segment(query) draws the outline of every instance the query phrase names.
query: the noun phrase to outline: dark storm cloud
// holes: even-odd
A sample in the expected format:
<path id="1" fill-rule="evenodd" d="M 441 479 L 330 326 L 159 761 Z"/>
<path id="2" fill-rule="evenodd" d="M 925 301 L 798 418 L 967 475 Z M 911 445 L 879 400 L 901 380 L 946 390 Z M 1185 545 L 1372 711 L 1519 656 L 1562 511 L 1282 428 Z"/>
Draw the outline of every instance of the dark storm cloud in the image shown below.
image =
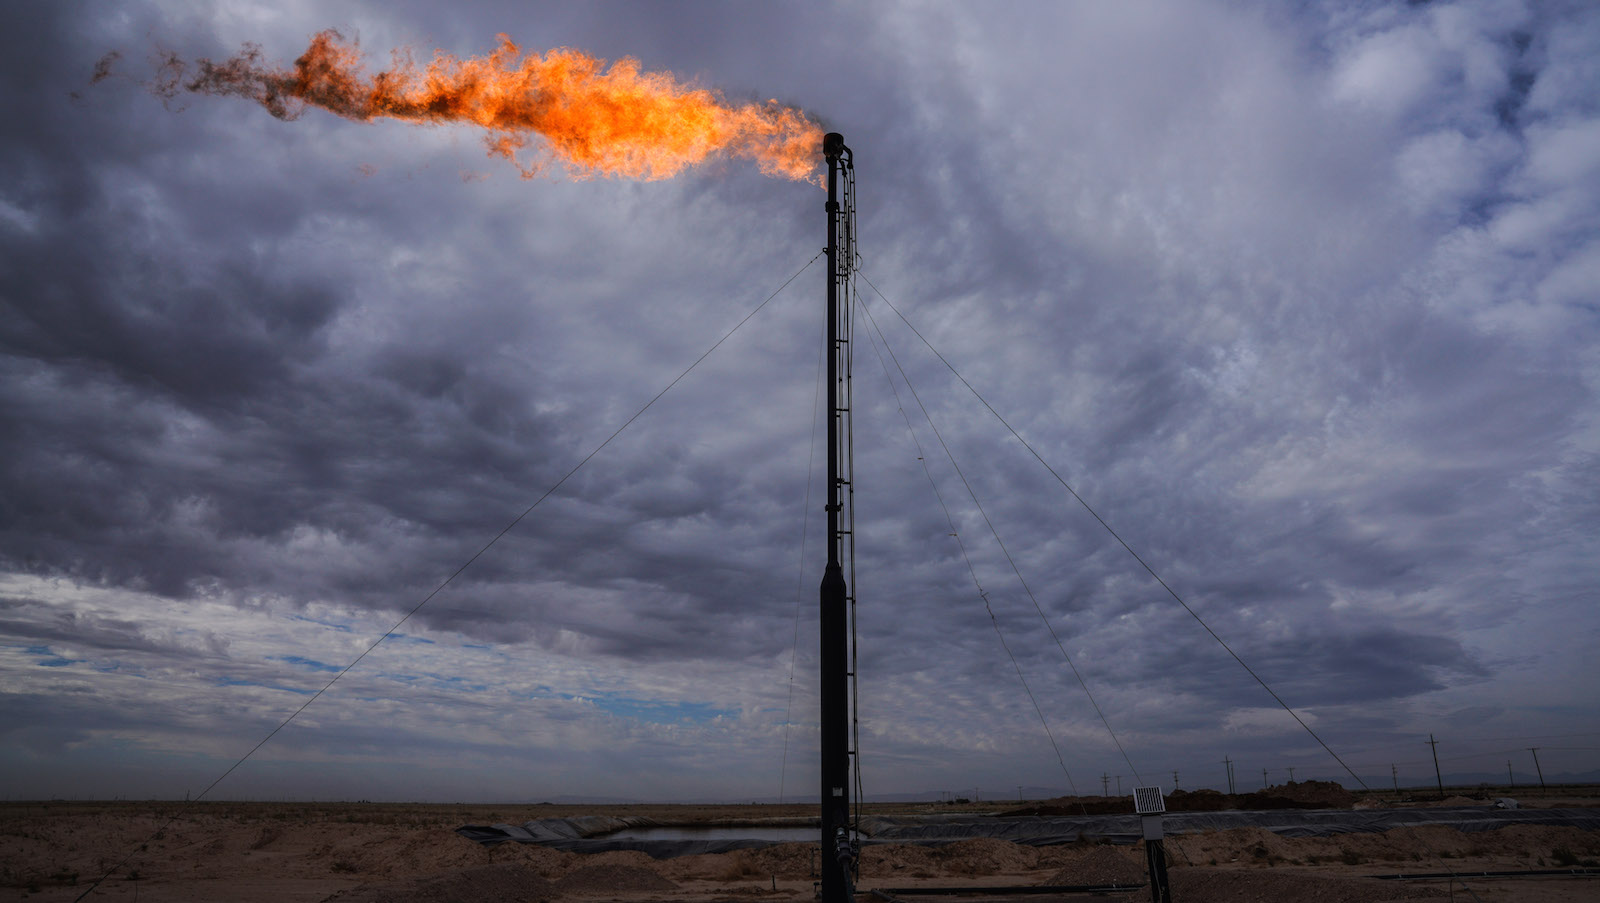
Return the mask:
<path id="1" fill-rule="evenodd" d="M 34 214 L 31 230 L 7 232 L 6 332 L 13 384 L 34 390 L 11 397 L 15 420 L 26 427 L 8 437 L 9 556 L 50 571 L 140 585 L 180 596 L 208 580 L 301 596 L 326 592 L 381 602 L 399 589 L 413 595 L 467 550 L 463 542 L 422 562 L 382 561 L 390 524 L 431 535 L 458 530 L 483 535 L 515 509 L 505 500 L 523 498 L 573 456 L 571 446 L 531 449 L 548 427 L 523 404 L 527 372 L 507 372 L 478 357 L 481 330 L 456 322 L 406 347 L 377 347 L 368 363 L 343 361 L 327 345 L 332 319 L 356 305 L 346 273 L 293 273 L 288 255 L 258 250 L 291 243 L 309 213 L 279 197 L 282 190 L 244 168 L 202 204 L 186 202 L 181 193 L 204 191 L 209 178 L 173 173 L 175 199 L 127 197 L 130 186 L 83 175 L 118 168 L 142 170 L 136 147 L 81 147 L 63 160 L 44 131 L 10 147 L 13 168 L 38 172 L 39 196 L 19 198 Z M 276 551 L 298 531 L 314 531 L 372 552 L 373 559 L 333 562 L 324 573 L 279 574 Z M 638 518 L 690 518 L 698 489 L 688 483 L 672 505 L 634 504 Z M 13 112 L 20 118 L 117 117 L 92 97 L 78 109 Z M 39 61 L 54 83 L 70 83 L 74 72 L 62 62 Z M 393 209 L 355 215 L 372 227 Z M 249 222 L 250 241 L 227 241 Z"/>

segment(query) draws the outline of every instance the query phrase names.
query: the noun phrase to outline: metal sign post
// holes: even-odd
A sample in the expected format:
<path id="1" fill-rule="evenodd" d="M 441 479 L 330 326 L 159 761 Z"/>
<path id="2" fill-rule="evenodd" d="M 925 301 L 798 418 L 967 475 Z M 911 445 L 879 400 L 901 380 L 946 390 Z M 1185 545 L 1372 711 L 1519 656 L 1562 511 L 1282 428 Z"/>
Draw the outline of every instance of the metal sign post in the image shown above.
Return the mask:
<path id="1" fill-rule="evenodd" d="M 1145 844 L 1152 903 L 1172 903 L 1163 842 L 1164 833 L 1162 819 L 1165 808 L 1160 787 L 1139 787 L 1134 790 L 1135 811 L 1140 815 L 1143 836 Z"/>

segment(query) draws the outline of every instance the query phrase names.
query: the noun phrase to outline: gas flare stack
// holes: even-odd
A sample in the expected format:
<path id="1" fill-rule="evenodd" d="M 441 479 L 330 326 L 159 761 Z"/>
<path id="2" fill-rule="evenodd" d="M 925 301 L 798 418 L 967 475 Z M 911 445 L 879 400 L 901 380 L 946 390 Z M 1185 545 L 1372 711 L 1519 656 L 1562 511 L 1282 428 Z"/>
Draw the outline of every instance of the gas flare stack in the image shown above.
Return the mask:
<path id="1" fill-rule="evenodd" d="M 821 898 L 824 903 L 850 903 L 854 897 L 853 879 L 857 864 L 851 837 L 851 807 L 850 688 L 849 609 L 852 602 L 853 578 L 847 583 L 842 562 L 854 558 L 843 554 L 849 532 L 841 527 L 842 489 L 850 484 L 851 474 L 840 475 L 841 459 L 849 467 L 850 407 L 848 399 L 841 403 L 840 390 L 849 391 L 849 316 L 840 306 L 841 294 L 848 298 L 850 272 L 854 263 L 853 234 L 853 156 L 839 133 L 825 134 L 822 148 L 828 167 L 827 233 L 828 283 L 827 287 L 828 429 L 828 557 L 820 588 L 820 656 Z"/>

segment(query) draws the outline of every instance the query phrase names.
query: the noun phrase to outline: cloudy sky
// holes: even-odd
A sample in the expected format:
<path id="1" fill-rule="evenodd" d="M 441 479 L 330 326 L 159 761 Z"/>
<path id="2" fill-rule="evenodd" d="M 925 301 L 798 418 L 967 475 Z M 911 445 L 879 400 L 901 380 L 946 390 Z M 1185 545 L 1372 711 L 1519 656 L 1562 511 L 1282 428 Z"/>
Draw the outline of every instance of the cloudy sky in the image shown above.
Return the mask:
<path id="1" fill-rule="evenodd" d="M 315 110 L 286 123 L 242 99 L 150 93 L 158 53 L 222 58 L 249 42 L 287 63 L 328 26 L 357 37 L 376 67 L 397 47 L 484 54 L 503 31 L 531 51 L 566 46 L 667 71 L 739 102 L 777 98 L 845 135 L 858 163 L 861 272 L 1327 743 L 1370 782 L 1431 780 L 1429 733 L 1448 772 L 1532 772 L 1534 745 L 1547 777 L 1600 765 L 1600 403 L 1600 9 L 1586 2 L 587 4 L 141 0 L 4 4 L 0 154 L 0 792 L 8 796 L 183 796 L 212 782 L 806 263 L 823 246 L 823 192 L 722 159 L 661 182 L 519 176 L 472 128 L 353 123 Z M 825 273 L 817 263 L 214 791 L 214 797 L 456 799 L 807 797 L 816 787 L 816 586 L 821 574 L 821 456 L 811 456 Z M 1228 755 L 1242 782 L 1337 776 L 1341 770 L 863 285 L 855 379 L 861 744 L 867 792 L 1066 790 L 1101 791 L 1100 775 L 1220 787 Z M 1062 644 L 1059 649 L 976 508 L 977 498 Z M 878 339 L 873 320 L 950 449 L 947 456 Z M 1125 761 L 1066 664 L 1065 648 L 1128 754 Z M 96 62 L 114 50 L 110 77 L 91 84 Z"/>

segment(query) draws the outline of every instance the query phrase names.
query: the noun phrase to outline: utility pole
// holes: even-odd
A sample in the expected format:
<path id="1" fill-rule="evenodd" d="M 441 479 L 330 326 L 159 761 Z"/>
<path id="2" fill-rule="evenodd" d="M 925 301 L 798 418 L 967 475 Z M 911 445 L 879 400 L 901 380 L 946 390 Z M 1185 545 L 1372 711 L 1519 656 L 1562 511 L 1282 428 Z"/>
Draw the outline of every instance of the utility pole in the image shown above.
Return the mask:
<path id="1" fill-rule="evenodd" d="M 1263 790 L 1267 789 L 1269 785 L 1268 782 L 1268 769 L 1263 768 L 1262 772 L 1263 776 Z"/>
<path id="2" fill-rule="evenodd" d="M 1022 785 L 1018 785 L 1017 789 L 1018 791 L 1018 800 L 1020 804 L 1023 800 Z"/>
<path id="3" fill-rule="evenodd" d="M 1110 779 L 1109 773 L 1102 773 L 1102 780 L 1103 789 L 1102 796 L 1109 796 L 1108 792 Z M 1120 795 L 1120 787 L 1119 789 L 1119 797 Z"/>
<path id="4" fill-rule="evenodd" d="M 1231 760 L 1225 755 L 1223 762 L 1225 766 L 1226 782 L 1227 791 L 1231 795 L 1235 793 L 1233 772 Z"/>
<path id="5" fill-rule="evenodd" d="M 1512 770 L 1512 764 L 1511 760 L 1507 760 L 1508 776 L 1508 786 L 1513 789 L 1515 788 L 1514 777 Z"/>
<path id="6" fill-rule="evenodd" d="M 1122 793 L 1120 780 L 1121 776 L 1120 774 L 1115 776 L 1116 778 L 1118 788 L 1118 792 L 1119 798 Z"/>
<path id="7" fill-rule="evenodd" d="M 1179 774 L 1178 770 L 1173 770 L 1174 789 L 1175 793 L 1179 788 Z"/>
<path id="8" fill-rule="evenodd" d="M 1533 747 L 1528 749 L 1532 754 L 1536 765 L 1536 769 L 1539 778 L 1541 790 L 1547 789 L 1542 774 L 1542 768 L 1540 768 L 1537 756 L 1538 747 Z"/>
<path id="9" fill-rule="evenodd" d="M 1436 780 L 1440 796 L 1443 797 L 1442 775 L 1440 773 L 1437 755 L 1437 741 L 1430 732 L 1430 739 L 1428 743 L 1432 749 L 1433 759 L 1436 771 Z"/>
<path id="10" fill-rule="evenodd" d="M 1397 765 L 1392 763 L 1391 770 L 1395 794 L 1399 795 L 1399 791 L 1397 773 Z"/>

